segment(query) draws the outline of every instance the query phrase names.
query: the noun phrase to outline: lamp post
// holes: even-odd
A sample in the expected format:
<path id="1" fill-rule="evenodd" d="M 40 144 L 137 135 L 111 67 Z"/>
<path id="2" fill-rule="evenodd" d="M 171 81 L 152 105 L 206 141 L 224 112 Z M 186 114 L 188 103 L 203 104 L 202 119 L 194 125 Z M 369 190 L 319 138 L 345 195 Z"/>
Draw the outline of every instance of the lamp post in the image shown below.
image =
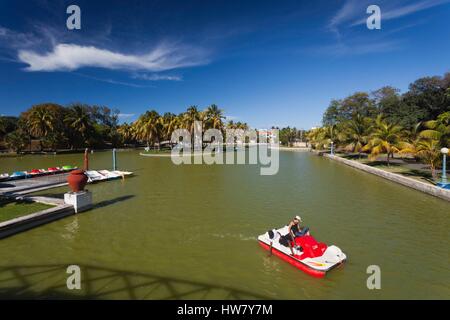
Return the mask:
<path id="1" fill-rule="evenodd" d="M 446 157 L 449 151 L 449 149 L 444 147 L 440 150 L 443 155 L 442 175 L 442 180 L 441 182 L 444 187 L 447 183 L 446 168 Z"/>
<path id="2" fill-rule="evenodd" d="M 331 150 L 330 154 L 333 155 L 334 155 L 334 143 L 335 142 L 331 141 Z"/>

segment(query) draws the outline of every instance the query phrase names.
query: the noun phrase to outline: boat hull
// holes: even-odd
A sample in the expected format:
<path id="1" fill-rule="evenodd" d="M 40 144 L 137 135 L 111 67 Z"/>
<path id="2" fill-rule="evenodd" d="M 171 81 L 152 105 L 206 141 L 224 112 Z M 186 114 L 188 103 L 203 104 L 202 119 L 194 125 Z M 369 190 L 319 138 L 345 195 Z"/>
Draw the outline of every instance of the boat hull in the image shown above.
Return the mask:
<path id="1" fill-rule="evenodd" d="M 324 271 L 316 270 L 308 266 L 297 259 L 283 252 L 282 252 L 274 247 L 272 247 L 272 254 L 273 254 L 292 265 L 297 268 L 310 275 L 317 278 L 322 278 L 326 275 L 326 271 Z M 260 240 L 258 240 L 259 243 L 261 247 L 262 247 L 266 250 L 270 251 L 270 246 Z"/>

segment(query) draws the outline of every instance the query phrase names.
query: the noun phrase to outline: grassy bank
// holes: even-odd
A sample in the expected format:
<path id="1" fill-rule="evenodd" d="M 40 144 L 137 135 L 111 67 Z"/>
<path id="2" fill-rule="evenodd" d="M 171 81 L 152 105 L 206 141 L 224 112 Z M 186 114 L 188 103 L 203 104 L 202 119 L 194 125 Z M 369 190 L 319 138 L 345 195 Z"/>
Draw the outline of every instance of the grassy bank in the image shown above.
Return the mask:
<path id="1" fill-rule="evenodd" d="M 371 160 L 368 158 L 366 154 L 359 155 L 357 154 L 351 154 L 337 153 L 336 155 L 346 159 L 356 161 L 360 163 L 386 171 L 408 177 L 413 179 L 435 185 L 429 166 L 409 158 L 398 158 L 390 159 L 389 166 L 386 160 L 386 155 L 381 155 L 375 159 Z M 440 176 L 440 173 L 437 174 Z"/>
<path id="2" fill-rule="evenodd" d="M 52 206 L 40 203 L 35 202 L 23 201 L 18 201 L 10 202 L 2 201 L 0 204 L 0 222 L 2 222 L 23 216 L 36 212 L 47 209 L 51 208 Z"/>

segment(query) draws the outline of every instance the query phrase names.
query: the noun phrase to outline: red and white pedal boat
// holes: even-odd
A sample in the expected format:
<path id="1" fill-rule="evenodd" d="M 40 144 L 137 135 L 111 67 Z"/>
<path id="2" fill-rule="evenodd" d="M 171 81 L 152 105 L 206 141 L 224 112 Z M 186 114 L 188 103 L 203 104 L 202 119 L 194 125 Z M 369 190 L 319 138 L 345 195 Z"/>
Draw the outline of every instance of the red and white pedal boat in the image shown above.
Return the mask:
<path id="1" fill-rule="evenodd" d="M 277 256 L 308 274 L 315 277 L 324 277 L 327 272 L 345 262 L 347 258 L 340 248 L 333 245 L 329 246 L 323 243 L 319 243 L 311 236 L 296 237 L 294 247 L 293 245 L 294 254 L 293 256 L 290 248 L 280 243 L 280 238 L 288 234 L 288 227 L 286 226 L 276 230 L 269 231 L 258 237 L 258 241 L 263 248 L 267 250 L 272 250 L 272 254 Z M 271 238 L 272 234 L 275 236 Z"/>

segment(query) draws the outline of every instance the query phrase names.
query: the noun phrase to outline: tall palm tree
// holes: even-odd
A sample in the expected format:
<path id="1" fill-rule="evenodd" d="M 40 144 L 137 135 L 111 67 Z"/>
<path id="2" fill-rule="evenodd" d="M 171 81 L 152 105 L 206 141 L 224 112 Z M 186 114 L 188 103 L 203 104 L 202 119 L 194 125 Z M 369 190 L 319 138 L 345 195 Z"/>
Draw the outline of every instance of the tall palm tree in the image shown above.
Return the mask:
<path id="1" fill-rule="evenodd" d="M 206 109 L 205 113 L 207 125 L 208 128 L 218 129 L 222 131 L 224 127 L 223 120 L 227 119 L 226 118 L 223 114 L 223 110 L 219 109 L 218 105 L 212 104 Z"/>
<path id="2" fill-rule="evenodd" d="M 189 131 L 191 136 L 191 148 L 193 151 L 194 147 L 195 139 L 194 135 L 195 121 L 200 121 L 203 119 L 204 115 L 200 112 L 198 110 L 197 106 L 190 106 L 187 110 L 183 115 L 182 121 L 183 127 Z"/>
<path id="3" fill-rule="evenodd" d="M 92 118 L 88 108 L 86 106 L 77 104 L 70 107 L 65 117 L 64 121 L 67 125 L 76 135 L 69 138 L 71 141 L 71 147 L 73 147 L 73 141 L 78 133 L 82 138 L 84 145 L 89 145 L 89 140 L 93 134 L 94 130 L 94 122 Z"/>
<path id="4" fill-rule="evenodd" d="M 123 143 L 126 144 L 130 142 L 134 137 L 134 127 L 131 125 L 125 122 L 117 128 L 117 132 L 119 133 L 122 138 Z"/>
<path id="5" fill-rule="evenodd" d="M 390 157 L 401 150 L 401 145 L 403 141 L 401 141 L 401 137 L 403 129 L 401 126 L 384 121 L 384 120 L 381 114 L 376 118 L 368 143 L 364 146 L 363 151 L 370 150 L 371 154 L 370 155 L 371 158 L 376 158 L 379 154 L 383 153 L 387 153 L 387 165 L 390 166 Z"/>
<path id="6" fill-rule="evenodd" d="M 144 141 L 146 141 L 148 147 L 150 147 L 150 143 L 157 143 L 159 148 L 161 132 L 162 124 L 161 126 L 160 116 L 155 110 L 151 110 L 140 116 L 138 120 L 134 124 L 136 136 L 137 139 Z"/>
<path id="7" fill-rule="evenodd" d="M 168 112 L 161 117 L 162 127 L 162 134 L 164 139 L 167 140 L 171 140 L 172 133 L 181 126 L 181 118 L 176 115 L 172 113 Z"/>
<path id="8" fill-rule="evenodd" d="M 367 144 L 368 138 L 368 127 L 369 123 L 368 119 L 359 114 L 352 119 L 348 121 L 345 125 L 344 132 L 345 139 L 347 142 L 347 148 L 349 148 L 354 152 L 358 152 L 358 156 L 361 157 L 361 152 L 365 144 Z"/>
<path id="9" fill-rule="evenodd" d="M 63 107 L 56 104 L 48 103 L 45 104 L 35 105 L 28 111 L 22 114 L 29 132 L 33 136 L 40 139 L 41 145 L 47 145 L 55 149 L 58 143 L 64 140 L 63 133 L 63 126 L 61 120 L 63 116 Z"/>
<path id="10" fill-rule="evenodd" d="M 329 125 L 331 126 L 319 127 L 321 128 L 316 128 L 310 131 L 308 135 L 308 138 L 310 142 L 314 147 L 316 149 L 322 150 L 329 146 L 332 141 L 335 142 L 336 138 L 337 138 L 336 125 Z"/>
<path id="11" fill-rule="evenodd" d="M 400 152 L 400 153 L 404 153 L 413 154 L 417 156 L 430 166 L 431 172 L 434 179 L 437 179 L 436 170 L 437 165 L 441 162 L 441 158 L 440 145 L 439 140 L 434 139 L 420 138 L 413 143 L 409 143 L 404 145 Z"/>

